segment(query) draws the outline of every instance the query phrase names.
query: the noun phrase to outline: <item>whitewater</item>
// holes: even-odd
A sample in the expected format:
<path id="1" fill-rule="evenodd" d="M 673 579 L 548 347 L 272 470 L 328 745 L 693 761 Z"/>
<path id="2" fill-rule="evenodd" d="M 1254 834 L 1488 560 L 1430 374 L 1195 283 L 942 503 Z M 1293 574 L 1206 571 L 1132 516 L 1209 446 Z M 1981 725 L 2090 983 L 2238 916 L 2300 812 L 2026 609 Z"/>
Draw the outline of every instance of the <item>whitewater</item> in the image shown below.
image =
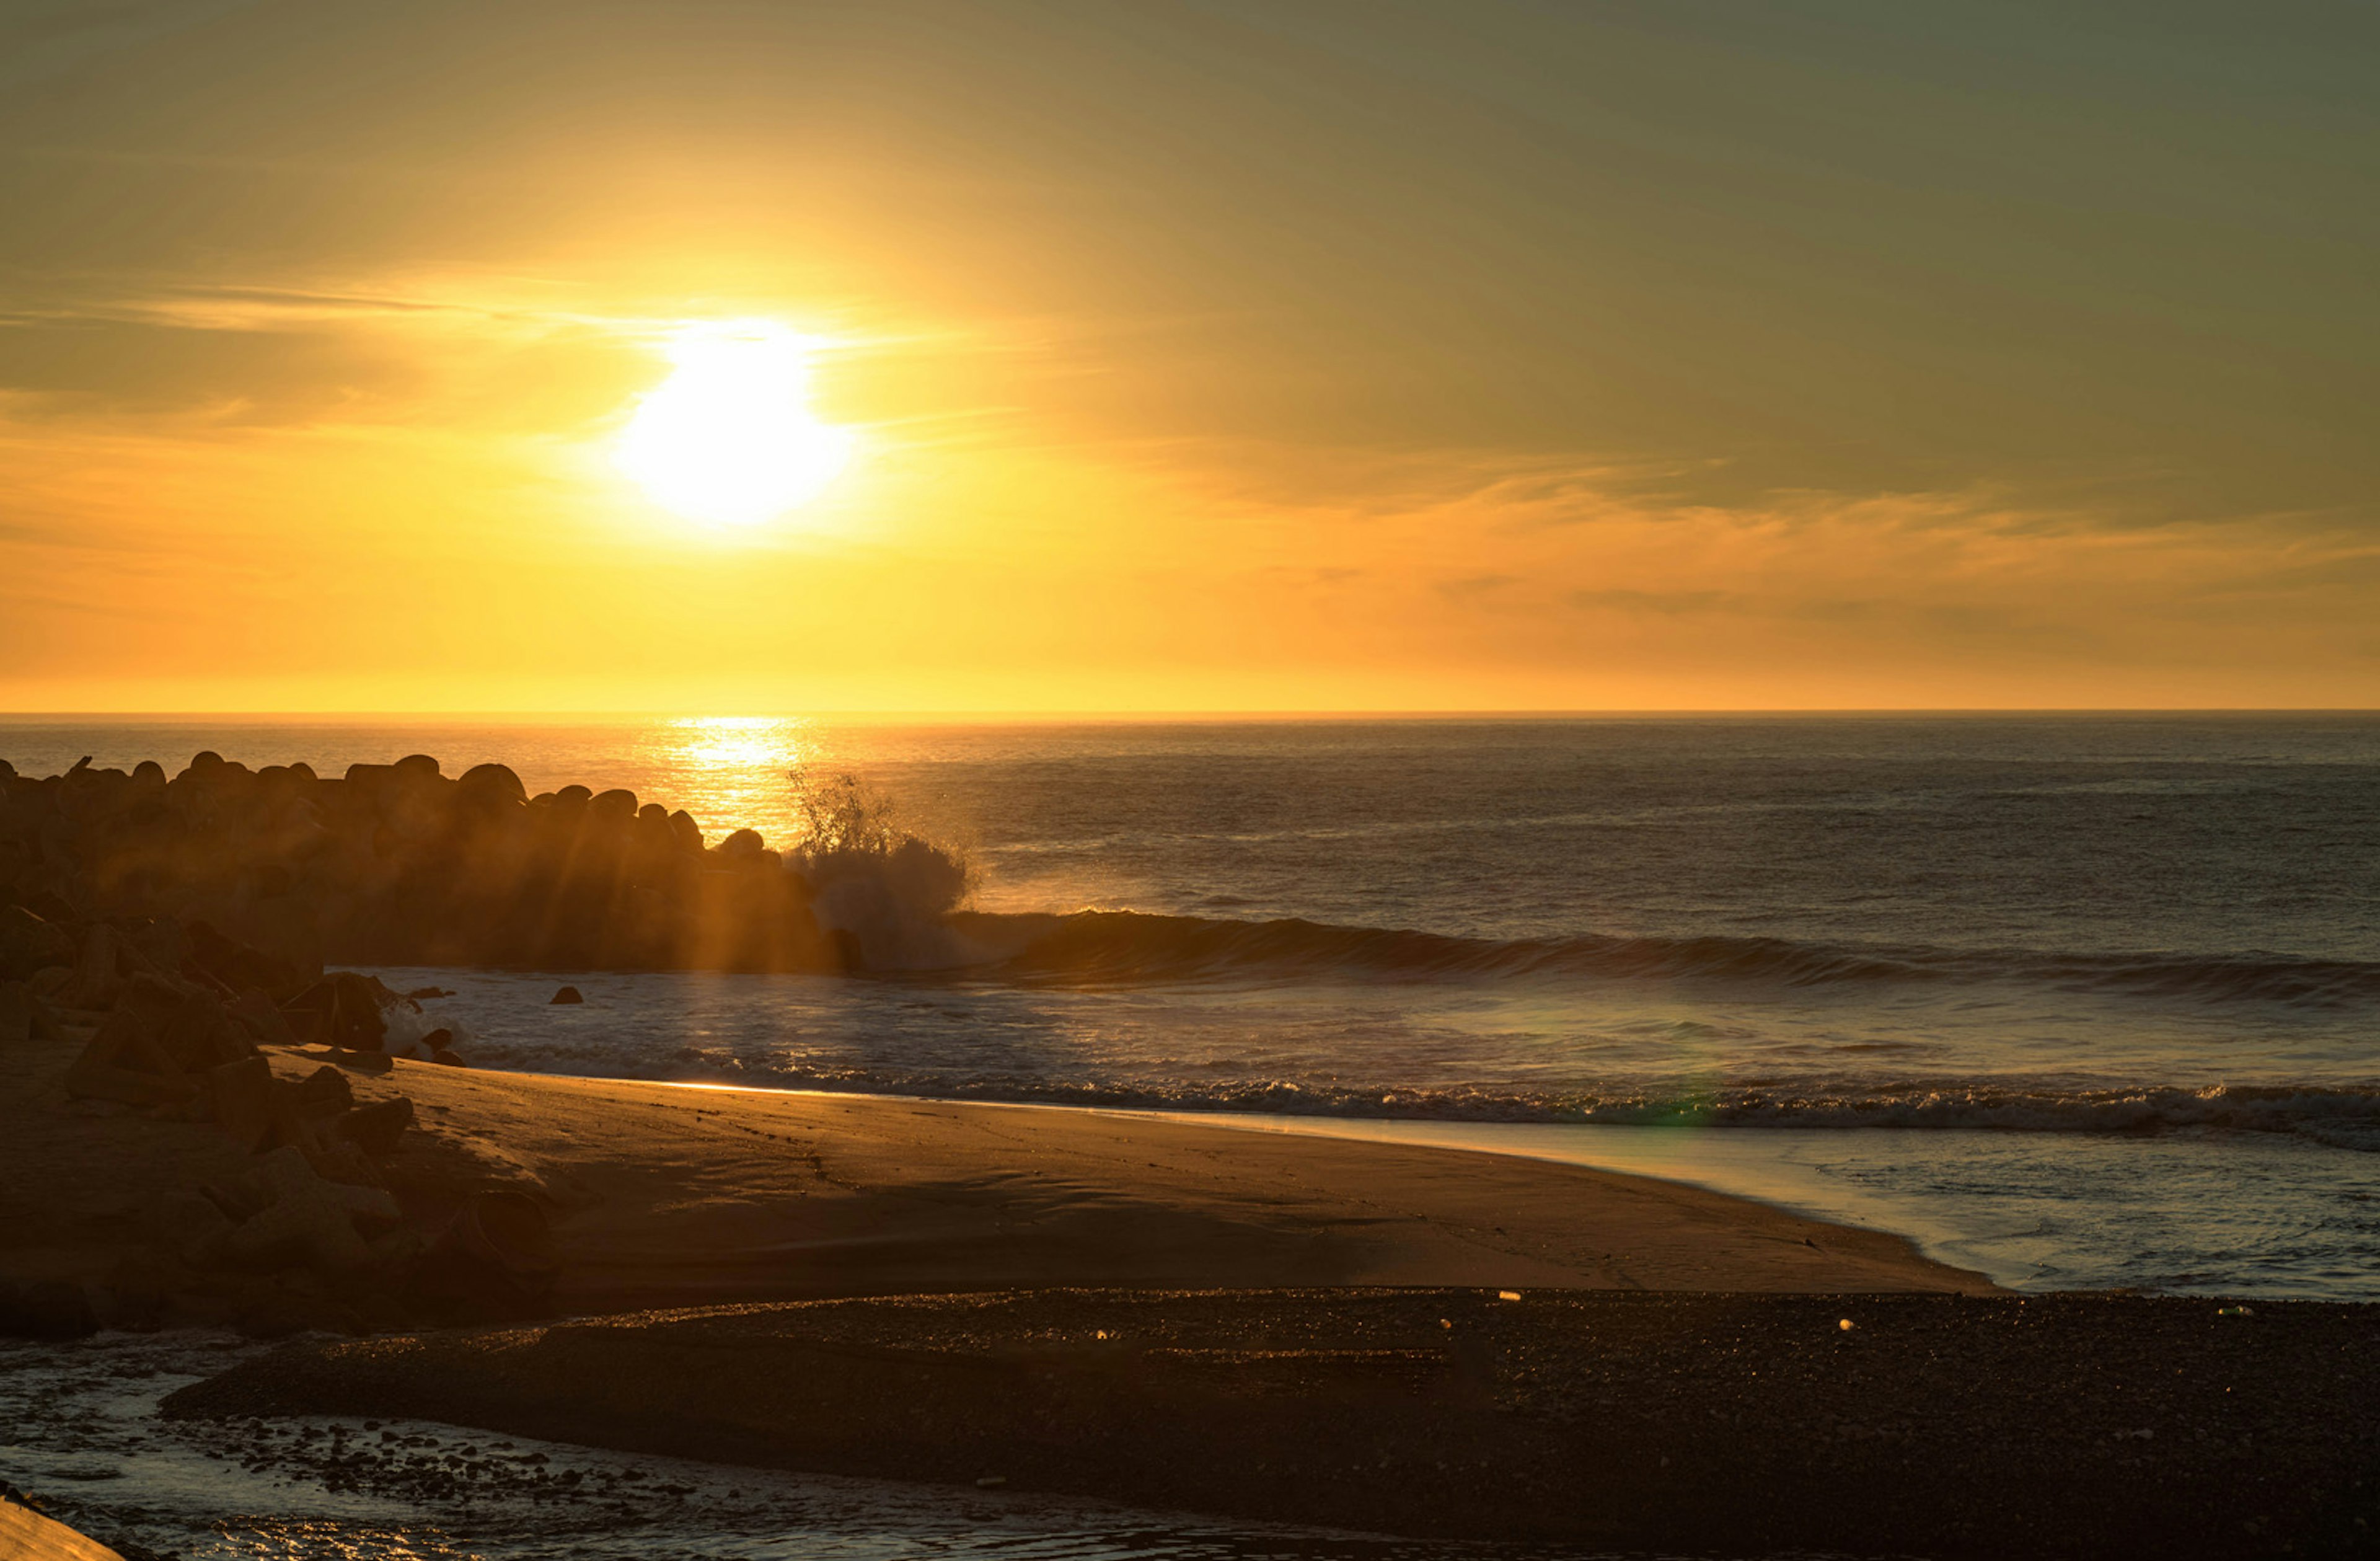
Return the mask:
<path id="1" fill-rule="evenodd" d="M 2007 1285 L 2380 1297 L 2380 718 L 2296 714 L 894 723 L 794 718 L 15 720 L 0 726 L 0 754 L 30 774 L 216 751 L 253 765 L 303 760 L 323 773 L 425 751 L 454 774 L 481 761 L 509 763 L 531 788 L 621 787 L 695 815 L 712 837 L 750 826 L 783 845 L 796 821 L 794 777 L 855 776 L 974 868 L 970 909 L 944 921 L 880 903 L 852 912 L 873 973 L 856 977 L 417 970 L 382 971 L 393 984 L 453 992 L 424 1005 L 486 1064 L 551 1071 L 1176 1113 L 1246 1127 L 1439 1142 L 1647 1170 L 1897 1230 Z M 565 974 L 589 999 L 575 1008 L 546 1002 Z"/>

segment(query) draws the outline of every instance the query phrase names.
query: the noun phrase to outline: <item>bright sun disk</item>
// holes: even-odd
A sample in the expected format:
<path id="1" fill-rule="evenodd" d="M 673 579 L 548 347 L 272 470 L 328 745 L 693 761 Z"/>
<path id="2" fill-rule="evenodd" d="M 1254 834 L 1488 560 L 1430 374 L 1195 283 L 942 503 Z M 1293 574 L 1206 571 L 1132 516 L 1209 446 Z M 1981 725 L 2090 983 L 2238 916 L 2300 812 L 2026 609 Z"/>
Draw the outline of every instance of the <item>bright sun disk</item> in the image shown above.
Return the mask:
<path id="1" fill-rule="evenodd" d="M 617 447 L 613 462 L 660 505 L 686 518 L 722 525 L 755 526 L 806 503 L 825 488 L 849 461 L 856 440 L 849 431 L 820 423 L 808 408 L 807 352 L 802 338 L 770 321 L 688 325 L 674 336 L 669 351 L 675 372 L 641 401 Z"/>

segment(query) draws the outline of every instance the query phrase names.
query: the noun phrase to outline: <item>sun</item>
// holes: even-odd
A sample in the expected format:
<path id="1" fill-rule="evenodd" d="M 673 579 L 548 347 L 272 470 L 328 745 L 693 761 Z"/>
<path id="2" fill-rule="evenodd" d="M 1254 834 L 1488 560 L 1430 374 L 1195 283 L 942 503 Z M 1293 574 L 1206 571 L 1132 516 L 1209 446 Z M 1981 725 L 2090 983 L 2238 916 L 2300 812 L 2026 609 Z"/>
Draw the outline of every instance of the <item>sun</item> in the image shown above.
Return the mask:
<path id="1" fill-rule="evenodd" d="M 856 441 L 851 432 L 820 422 L 808 405 L 808 352 L 804 338 L 771 321 L 740 321 L 687 324 L 673 337 L 668 352 L 675 372 L 639 403 L 613 454 L 614 463 L 661 506 L 689 518 L 719 525 L 752 527 L 805 504 L 823 490 L 848 464 Z"/>

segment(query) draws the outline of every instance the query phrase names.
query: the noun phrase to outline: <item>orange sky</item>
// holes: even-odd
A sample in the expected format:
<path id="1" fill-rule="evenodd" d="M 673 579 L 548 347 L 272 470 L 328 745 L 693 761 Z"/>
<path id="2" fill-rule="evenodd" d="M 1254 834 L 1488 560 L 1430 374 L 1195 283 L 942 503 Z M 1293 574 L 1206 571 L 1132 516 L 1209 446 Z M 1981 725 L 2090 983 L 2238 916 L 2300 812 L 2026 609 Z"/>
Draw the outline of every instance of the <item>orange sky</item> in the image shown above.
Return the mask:
<path id="1" fill-rule="evenodd" d="M 1820 5 L 1789 19 L 1757 8 L 1402 5 L 301 6 L 189 2 L 144 10 L 34 6 L 1 13 L 0 709 L 1242 710 L 2369 705 L 2380 701 L 2374 384 L 2372 51 L 2313 28 L 2191 31 L 2132 14 Z M 809 337 L 812 405 L 859 453 L 819 499 L 756 529 L 692 522 L 656 505 L 612 460 L 687 323 L 759 318 Z"/>

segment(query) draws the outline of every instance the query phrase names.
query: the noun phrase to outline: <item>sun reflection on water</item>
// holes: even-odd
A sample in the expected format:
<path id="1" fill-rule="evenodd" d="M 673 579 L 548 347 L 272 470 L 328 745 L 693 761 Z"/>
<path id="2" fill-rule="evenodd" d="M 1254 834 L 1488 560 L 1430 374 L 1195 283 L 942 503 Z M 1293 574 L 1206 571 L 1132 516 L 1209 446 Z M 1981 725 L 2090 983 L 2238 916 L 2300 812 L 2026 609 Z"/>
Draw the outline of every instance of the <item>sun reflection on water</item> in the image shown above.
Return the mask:
<path id="1" fill-rule="evenodd" d="M 650 770 L 666 776 L 672 805 L 690 811 L 713 843 L 736 828 L 757 828 L 774 844 L 783 844 L 793 817 L 791 773 L 816 756 L 812 723 L 800 717 L 685 716 L 664 723 L 651 734 L 644 759 Z"/>

